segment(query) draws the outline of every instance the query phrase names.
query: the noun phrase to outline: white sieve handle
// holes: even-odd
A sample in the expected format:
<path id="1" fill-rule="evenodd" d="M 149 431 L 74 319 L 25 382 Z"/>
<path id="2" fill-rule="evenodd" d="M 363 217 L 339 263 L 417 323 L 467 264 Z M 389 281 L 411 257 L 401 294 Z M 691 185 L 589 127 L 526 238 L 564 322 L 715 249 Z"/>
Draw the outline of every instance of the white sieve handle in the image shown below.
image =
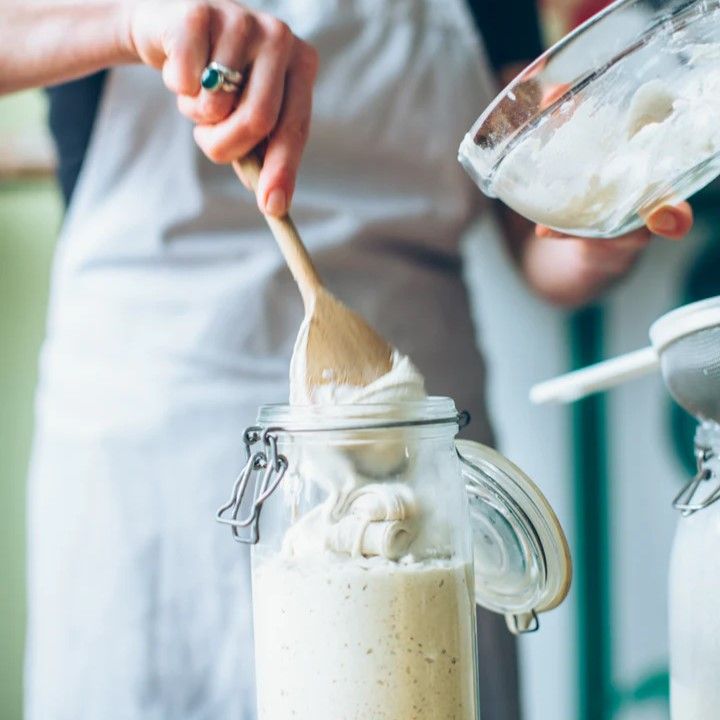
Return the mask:
<path id="1" fill-rule="evenodd" d="M 659 366 L 658 356 L 653 346 L 645 348 L 616 357 L 535 385 L 531 388 L 530 399 L 535 405 L 551 402 L 573 402 L 595 392 L 601 391 L 632 379 L 648 374 Z"/>

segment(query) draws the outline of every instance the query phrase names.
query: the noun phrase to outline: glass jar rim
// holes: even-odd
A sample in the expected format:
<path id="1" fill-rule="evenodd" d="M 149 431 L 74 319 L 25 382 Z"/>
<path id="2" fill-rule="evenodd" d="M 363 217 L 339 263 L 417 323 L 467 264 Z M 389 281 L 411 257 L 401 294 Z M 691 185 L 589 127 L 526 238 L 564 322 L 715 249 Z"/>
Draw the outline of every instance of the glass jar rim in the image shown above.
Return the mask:
<path id="1" fill-rule="evenodd" d="M 323 405 L 304 405 L 270 404 L 259 407 L 257 418 L 258 425 L 263 428 L 278 427 L 295 432 L 364 429 L 379 429 L 391 427 L 400 427 L 449 424 L 465 426 L 468 420 L 467 413 L 459 413 L 452 398 L 437 396 L 431 396 L 421 400 L 374 403 Z"/>

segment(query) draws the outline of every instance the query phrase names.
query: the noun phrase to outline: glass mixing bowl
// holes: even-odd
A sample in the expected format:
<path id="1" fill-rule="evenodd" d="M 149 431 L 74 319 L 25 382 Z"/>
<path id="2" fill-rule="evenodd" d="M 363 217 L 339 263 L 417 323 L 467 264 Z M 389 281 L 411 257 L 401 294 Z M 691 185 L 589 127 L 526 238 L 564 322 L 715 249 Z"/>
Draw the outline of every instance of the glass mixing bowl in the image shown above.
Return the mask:
<path id="1" fill-rule="evenodd" d="M 499 199 L 529 219 L 569 234 L 591 237 L 613 237 L 643 225 L 643 217 L 660 205 L 684 200 L 720 174 L 720 0 L 619 0 L 569 34 L 524 70 L 486 109 L 462 142 L 458 158 L 485 194 Z"/>

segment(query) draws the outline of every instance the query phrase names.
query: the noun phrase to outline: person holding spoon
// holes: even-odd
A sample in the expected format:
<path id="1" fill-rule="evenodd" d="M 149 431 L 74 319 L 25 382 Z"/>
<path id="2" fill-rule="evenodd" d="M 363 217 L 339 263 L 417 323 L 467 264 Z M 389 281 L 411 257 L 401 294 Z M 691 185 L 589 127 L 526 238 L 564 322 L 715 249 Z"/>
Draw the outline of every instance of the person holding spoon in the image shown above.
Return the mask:
<path id="1" fill-rule="evenodd" d="M 477 214 L 491 212 L 455 160 L 457 142 L 513 66 L 541 51 L 534 6 L 529 0 L 495 3 L 460 0 L 265 0 L 242 5 L 229 0 L 5 0 L 0 27 L 0 93 L 50 85 L 50 123 L 58 144 L 59 176 L 68 207 L 53 273 L 47 336 L 42 353 L 29 492 L 29 620 L 26 687 L 27 719 L 255 718 L 248 557 L 210 521 L 242 459 L 242 429 L 253 423 L 257 405 L 287 400 L 287 366 L 302 313 L 296 290 L 250 194 L 239 192 L 229 163 L 256 150 L 264 156 L 256 197 L 261 212 L 282 217 L 290 208 L 326 285 L 418 364 L 430 390 L 452 396 L 473 414 L 476 438 L 492 441 L 484 400 L 484 375 L 461 273 L 458 239 Z M 501 210 L 513 256 L 535 290 L 553 302 L 570 306 L 587 302 L 630 270 L 652 232 L 680 239 L 693 223 L 688 204 L 648 217 L 648 229 L 606 242 L 557 237 Z M 501 619 L 480 613 L 481 691 L 483 720 L 517 720 L 519 713 L 514 647 Z"/>

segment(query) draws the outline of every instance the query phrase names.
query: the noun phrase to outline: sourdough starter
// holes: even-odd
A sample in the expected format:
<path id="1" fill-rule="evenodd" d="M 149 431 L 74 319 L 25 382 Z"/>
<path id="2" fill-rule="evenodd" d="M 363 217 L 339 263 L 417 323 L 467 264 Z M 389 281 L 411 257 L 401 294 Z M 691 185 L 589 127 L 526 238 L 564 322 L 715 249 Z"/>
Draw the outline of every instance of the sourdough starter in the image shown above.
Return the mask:
<path id="1" fill-rule="evenodd" d="M 471 565 L 453 558 L 448 529 L 417 496 L 409 481 L 414 452 L 407 452 L 401 429 L 386 432 L 387 442 L 336 448 L 329 444 L 310 443 L 288 459 L 303 490 L 319 490 L 325 499 L 302 515 L 287 482 L 283 487 L 294 517 L 278 552 L 264 554 L 256 548 L 253 557 L 253 587 L 259 720 L 476 720 L 474 624 L 475 612 Z M 391 371 L 364 388 L 328 384 L 310 391 L 305 382 L 308 323 L 306 319 L 300 330 L 290 368 L 290 404 L 322 406 L 423 400 L 426 396 L 423 378 L 407 357 L 394 350 Z"/>
<path id="2" fill-rule="evenodd" d="M 474 604 L 470 565 L 441 560 L 407 563 L 375 559 L 296 561 L 276 557 L 254 560 L 254 596 L 259 720 L 476 720 L 474 665 Z"/>

